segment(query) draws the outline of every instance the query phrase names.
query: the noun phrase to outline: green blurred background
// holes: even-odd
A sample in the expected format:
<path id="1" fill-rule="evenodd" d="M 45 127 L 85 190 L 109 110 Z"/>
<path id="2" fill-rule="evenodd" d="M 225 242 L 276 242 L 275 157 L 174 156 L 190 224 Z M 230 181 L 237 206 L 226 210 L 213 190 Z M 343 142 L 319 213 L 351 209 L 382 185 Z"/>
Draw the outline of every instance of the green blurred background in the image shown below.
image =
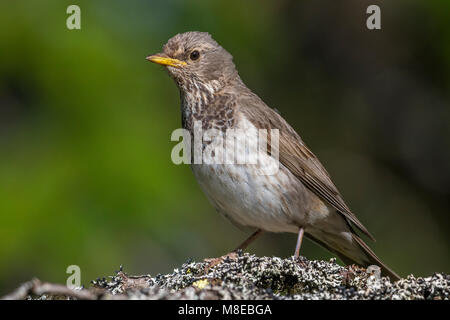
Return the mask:
<path id="1" fill-rule="evenodd" d="M 435 271 L 450 272 L 449 230 L 450 159 L 450 1 L 411 1 L 311 0 L 305 1 L 42 1 L 2 1 L 0 5 L 0 295 L 34 276 L 50 281 L 65 282 L 67 265 L 81 266 L 83 285 L 99 276 L 109 275 L 121 265 L 131 274 L 168 272 L 191 257 L 197 259 L 223 255 L 249 234 L 236 228 L 217 214 L 199 189 L 188 166 L 175 166 L 170 159 L 171 148 L 177 143 L 169 141 L 171 132 L 180 126 L 178 89 L 161 67 L 145 62 L 145 56 L 160 51 L 163 44 L 176 33 L 194 30 L 207 31 L 233 55 L 242 79 L 272 107 L 277 108 L 302 135 L 330 172 L 349 205 L 379 241 L 370 244 L 383 260 L 401 274 L 429 275 Z M 259 255 L 289 256 L 293 253 L 296 236 L 292 234 L 266 234 L 248 250 Z M 366 27 L 366 8 L 370 3 L 381 6 L 382 31 L 369 31 Z M 81 6 L 81 30 L 68 30 L 66 9 L 71 3 Z M 306 257 L 326 259 L 332 255 L 307 241 L 301 251 Z"/>

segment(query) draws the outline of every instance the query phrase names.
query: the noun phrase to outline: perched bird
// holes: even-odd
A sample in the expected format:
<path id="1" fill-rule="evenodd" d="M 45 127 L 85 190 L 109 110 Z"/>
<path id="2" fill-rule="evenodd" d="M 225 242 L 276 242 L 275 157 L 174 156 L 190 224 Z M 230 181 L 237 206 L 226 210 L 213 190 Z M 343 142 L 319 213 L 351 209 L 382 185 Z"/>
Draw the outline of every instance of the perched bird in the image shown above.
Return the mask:
<path id="1" fill-rule="evenodd" d="M 200 122 L 202 129 L 216 129 L 224 132 L 229 129 L 241 129 L 244 133 L 258 129 L 278 129 L 278 160 L 273 158 L 269 147 L 263 154 L 258 154 L 262 160 L 257 164 L 233 164 L 211 163 L 192 164 L 191 168 L 204 193 L 218 211 L 235 224 L 255 228 L 255 232 L 237 248 L 244 249 L 263 231 L 274 232 L 289 232 L 298 234 L 295 256 L 298 257 L 303 235 L 340 257 L 343 262 L 349 264 L 355 263 L 364 267 L 371 265 L 380 265 L 383 274 L 395 279 L 399 279 L 398 275 L 387 267 L 366 244 L 355 231 L 356 228 L 373 240 L 375 240 L 346 204 L 327 172 L 318 159 L 308 148 L 297 133 L 282 117 L 279 113 L 269 107 L 243 83 L 236 69 L 232 56 L 205 32 L 187 32 L 173 36 L 164 46 L 162 53 L 148 56 L 147 60 L 164 66 L 179 88 L 181 101 L 182 126 L 190 132 L 194 131 L 194 123 Z M 279 161 L 276 174 L 261 174 L 261 166 L 270 164 L 274 161 Z M 238 152 L 249 150 L 238 146 Z M 203 142 L 203 150 L 207 142 Z"/>

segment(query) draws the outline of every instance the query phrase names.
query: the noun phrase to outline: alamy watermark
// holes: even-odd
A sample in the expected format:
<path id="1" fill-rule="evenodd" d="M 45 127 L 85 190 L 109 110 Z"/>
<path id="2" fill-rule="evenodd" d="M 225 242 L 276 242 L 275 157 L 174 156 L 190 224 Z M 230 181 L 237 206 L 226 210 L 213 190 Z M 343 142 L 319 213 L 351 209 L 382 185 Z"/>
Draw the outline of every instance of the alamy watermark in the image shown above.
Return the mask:
<path id="1" fill-rule="evenodd" d="M 66 23 L 66 25 L 69 30 L 77 30 L 81 29 L 81 10 L 79 6 L 77 5 L 69 5 L 66 10 L 66 13 L 71 15 L 67 18 Z"/>
<path id="2" fill-rule="evenodd" d="M 369 5 L 366 10 L 366 14 L 371 14 L 367 18 L 366 23 L 366 27 L 370 30 L 381 30 L 381 8 L 377 5 Z M 81 29 L 81 10 L 79 6 L 72 4 L 67 7 L 66 13 L 70 15 L 66 20 L 66 27 L 70 30 L 77 30 Z"/>
<path id="3" fill-rule="evenodd" d="M 377 5 L 371 5 L 367 7 L 366 13 L 371 15 L 367 17 L 366 24 L 366 25 L 369 30 L 380 30 L 381 28 L 381 10 L 379 6 Z"/>
<path id="4" fill-rule="evenodd" d="M 79 266 L 77 265 L 71 265 L 67 267 L 66 272 L 68 274 L 72 274 L 67 278 L 66 282 L 66 286 L 71 289 L 77 289 L 81 287 L 81 270 Z"/>
<path id="5" fill-rule="evenodd" d="M 188 130 L 180 128 L 173 131 L 171 137 L 171 141 L 181 141 L 173 147 L 171 154 L 172 161 L 176 164 L 195 164 L 254 165 L 258 173 L 262 175 L 272 175 L 277 173 L 279 169 L 279 129 L 259 129 L 253 128 L 242 129 L 230 128 L 224 131 L 212 128 L 212 129 L 203 130 L 201 121 L 194 121 L 192 133 Z"/>

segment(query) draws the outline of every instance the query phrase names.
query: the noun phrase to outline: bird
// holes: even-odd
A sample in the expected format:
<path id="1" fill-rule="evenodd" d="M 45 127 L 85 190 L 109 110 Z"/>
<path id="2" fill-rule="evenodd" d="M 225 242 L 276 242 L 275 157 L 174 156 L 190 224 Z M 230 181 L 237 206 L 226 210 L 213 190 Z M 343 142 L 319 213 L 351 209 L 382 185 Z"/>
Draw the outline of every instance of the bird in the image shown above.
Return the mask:
<path id="1" fill-rule="evenodd" d="M 373 237 L 347 205 L 328 173 L 315 154 L 309 149 L 300 136 L 277 111 L 266 105 L 261 98 L 246 86 L 240 77 L 231 54 L 216 42 L 208 32 L 191 31 L 174 35 L 163 47 L 163 52 L 147 56 L 146 60 L 163 66 L 176 84 L 180 92 L 182 128 L 195 136 L 195 129 L 225 131 L 235 130 L 244 134 L 238 135 L 242 142 L 247 133 L 267 129 L 266 150 L 250 149 L 237 141 L 236 153 L 255 152 L 260 160 L 256 163 L 228 163 L 209 161 L 191 163 L 192 172 L 206 196 L 218 212 L 237 226 L 253 228 L 254 232 L 235 251 L 239 249 L 243 250 L 264 232 L 281 232 L 296 233 L 297 239 L 294 255 L 298 259 L 303 238 L 307 238 L 335 254 L 347 265 L 354 264 L 364 267 L 379 265 L 383 275 L 398 281 L 399 276 L 380 260 L 358 233 L 361 233 L 375 241 Z M 274 164 L 278 167 L 274 174 L 264 174 L 264 170 Z M 212 142 L 202 140 L 200 149 L 204 151 Z M 270 149 L 272 138 L 278 137 L 274 147 Z M 213 151 L 209 156 L 210 160 L 216 156 Z M 276 160 L 272 153 L 278 155 Z"/>

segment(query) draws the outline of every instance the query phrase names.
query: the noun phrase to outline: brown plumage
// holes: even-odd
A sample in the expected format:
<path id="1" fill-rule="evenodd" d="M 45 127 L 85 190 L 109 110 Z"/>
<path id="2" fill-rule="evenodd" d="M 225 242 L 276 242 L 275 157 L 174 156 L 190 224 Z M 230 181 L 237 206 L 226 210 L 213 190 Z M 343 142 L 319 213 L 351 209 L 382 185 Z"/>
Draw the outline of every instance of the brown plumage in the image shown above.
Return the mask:
<path id="1" fill-rule="evenodd" d="M 175 81 L 180 90 L 183 127 L 192 132 L 197 120 L 203 129 L 217 129 L 225 133 L 227 129 L 242 129 L 245 137 L 254 129 L 279 129 L 279 150 L 271 150 L 271 138 L 269 133 L 267 153 L 259 154 L 266 165 L 273 164 L 272 153 L 278 151 L 279 157 L 277 174 L 269 175 L 261 174 L 265 167 L 260 164 L 224 164 L 217 162 L 192 165 L 193 173 L 208 198 L 219 212 L 236 224 L 256 228 L 258 231 L 240 247 L 246 247 L 262 230 L 273 232 L 291 232 L 299 234 L 296 255 L 300 247 L 303 233 L 313 241 L 339 256 L 346 263 L 354 263 L 364 266 L 375 264 L 380 265 L 383 273 L 394 279 L 398 279 L 397 275 L 385 265 L 381 261 L 356 233 L 354 226 L 373 240 L 373 237 L 347 206 L 328 173 L 317 158 L 308 148 L 297 133 L 279 114 L 269 107 L 242 82 L 229 53 L 214 41 L 208 33 L 188 32 L 172 37 L 164 47 L 162 53 L 148 57 L 150 61 L 166 66 L 168 73 Z M 248 152 L 248 148 L 238 145 L 238 152 Z M 209 160 L 219 156 L 212 152 Z M 204 140 L 203 149 L 208 144 Z M 245 143 L 243 136 L 240 141 Z"/>

